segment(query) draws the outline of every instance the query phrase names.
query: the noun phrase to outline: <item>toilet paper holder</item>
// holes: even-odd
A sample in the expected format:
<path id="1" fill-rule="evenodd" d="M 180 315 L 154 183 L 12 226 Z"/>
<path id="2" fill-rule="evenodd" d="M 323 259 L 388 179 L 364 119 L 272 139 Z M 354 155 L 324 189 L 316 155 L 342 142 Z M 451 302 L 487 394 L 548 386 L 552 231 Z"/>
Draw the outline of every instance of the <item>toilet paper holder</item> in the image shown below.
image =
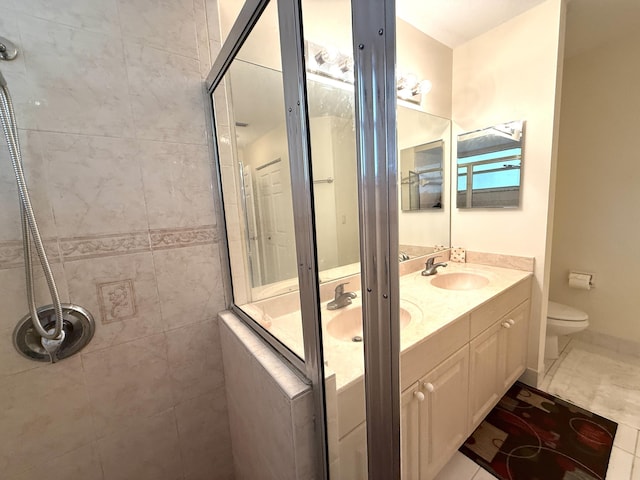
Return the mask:
<path id="1" fill-rule="evenodd" d="M 575 271 L 570 271 L 568 278 L 570 286 L 574 288 L 580 288 L 588 290 L 595 287 L 594 280 L 594 273 Z"/>

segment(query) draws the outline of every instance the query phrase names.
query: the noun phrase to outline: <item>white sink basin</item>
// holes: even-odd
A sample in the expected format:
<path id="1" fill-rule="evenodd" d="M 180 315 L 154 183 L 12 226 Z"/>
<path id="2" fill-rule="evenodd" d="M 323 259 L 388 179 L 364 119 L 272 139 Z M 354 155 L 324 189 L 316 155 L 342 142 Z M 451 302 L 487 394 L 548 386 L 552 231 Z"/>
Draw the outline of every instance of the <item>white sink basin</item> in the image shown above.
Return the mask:
<path id="1" fill-rule="evenodd" d="M 431 279 L 431 285 L 440 288 L 450 290 L 473 290 L 482 288 L 489 283 L 489 279 L 481 275 L 467 272 L 458 272 L 454 273 L 439 273 Z"/>
<path id="2" fill-rule="evenodd" d="M 339 340 L 354 342 L 362 341 L 363 332 L 362 321 L 362 306 L 354 306 L 354 307 L 346 309 L 336 315 L 327 325 L 327 331 L 330 336 Z M 400 307 L 400 329 L 406 327 L 411 321 L 411 314 L 407 309 Z"/>

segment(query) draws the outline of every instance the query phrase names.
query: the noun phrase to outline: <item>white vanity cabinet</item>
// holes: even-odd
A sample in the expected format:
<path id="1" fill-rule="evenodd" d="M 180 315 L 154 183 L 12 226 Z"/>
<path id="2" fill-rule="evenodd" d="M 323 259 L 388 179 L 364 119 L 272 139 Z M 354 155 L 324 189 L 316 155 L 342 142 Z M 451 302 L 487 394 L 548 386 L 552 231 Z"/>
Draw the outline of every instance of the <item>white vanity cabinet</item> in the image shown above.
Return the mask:
<path id="1" fill-rule="evenodd" d="M 432 479 L 447 462 L 467 437 L 468 423 L 466 414 L 468 399 L 469 351 L 466 345 L 425 376 L 419 382 L 420 391 L 425 395 L 425 401 L 420 404 L 419 418 L 420 424 L 420 476 L 415 478 Z"/>
<path id="2" fill-rule="evenodd" d="M 503 388 L 505 393 L 522 374 L 526 368 L 527 359 L 530 301 L 525 301 L 505 317 L 505 321 L 511 326 L 503 330 L 502 334 L 505 347 L 505 370 Z"/>
<path id="3" fill-rule="evenodd" d="M 527 357 L 528 321 L 530 305 L 531 281 L 530 276 L 459 317 L 405 350 L 401 353 L 401 458 L 402 480 L 432 480 L 504 394 L 525 370 Z M 345 480 L 357 480 L 366 478 L 366 430 L 364 426 L 364 385 L 361 379 L 338 393 L 339 411 L 339 423 L 340 479 Z"/>
<path id="4" fill-rule="evenodd" d="M 470 373 L 469 396 L 469 418 L 472 431 L 489 412 L 501 397 L 503 373 L 504 369 L 503 353 L 500 339 L 502 327 L 497 322 L 470 342 Z"/>
<path id="5" fill-rule="evenodd" d="M 401 396 L 401 465 L 402 479 L 419 479 L 420 448 L 420 408 L 426 399 L 425 395 L 421 391 L 417 382 L 404 391 Z"/>
<path id="6" fill-rule="evenodd" d="M 466 438 L 468 423 L 466 417 L 468 386 L 468 347 L 465 346 L 402 393 L 401 399 L 402 465 L 402 479 L 432 478 L 443 466 Z"/>
<path id="7" fill-rule="evenodd" d="M 404 389 L 401 397 L 402 461 L 403 480 L 432 480 L 526 368 L 528 327 L 531 281 L 525 279 L 427 339 L 410 352 L 403 353 L 401 368 Z M 434 357 L 439 361 L 435 367 L 432 362 Z"/>
<path id="8" fill-rule="evenodd" d="M 474 430 L 526 368 L 529 301 L 525 301 L 517 307 L 503 316 L 486 330 L 471 340 L 470 347 L 469 419 L 470 423 L 470 431 Z"/>
<path id="9" fill-rule="evenodd" d="M 354 479 L 352 480 L 367 480 L 367 463 L 366 440 L 366 423 L 362 423 L 355 429 L 339 441 L 340 480 Z M 413 478 L 404 476 L 401 478 Z"/>

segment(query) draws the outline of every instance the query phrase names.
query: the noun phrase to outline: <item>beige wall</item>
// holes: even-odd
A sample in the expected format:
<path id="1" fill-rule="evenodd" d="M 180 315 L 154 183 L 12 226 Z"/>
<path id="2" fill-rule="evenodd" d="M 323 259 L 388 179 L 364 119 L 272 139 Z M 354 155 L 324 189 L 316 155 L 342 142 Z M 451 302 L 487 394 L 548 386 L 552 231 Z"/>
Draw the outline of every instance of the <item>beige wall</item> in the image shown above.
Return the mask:
<path id="1" fill-rule="evenodd" d="M 563 87 L 556 206 L 554 227 L 550 298 L 580 308 L 589 314 L 592 331 L 640 343 L 636 301 L 638 283 L 635 276 L 640 269 L 640 257 L 636 253 L 640 235 L 637 208 L 640 203 L 640 164 L 635 143 L 640 102 L 640 65 L 635 61 L 640 34 L 634 33 L 614 40 L 609 43 L 566 60 Z M 569 289 L 566 276 L 571 269 L 595 273 L 596 288 L 590 291 Z"/>
<path id="2" fill-rule="evenodd" d="M 205 1 L 151 2 L 144 0 L 90 0 L 59 3 L 40 0 L 0 0 L 0 32 L 17 43 L 21 55 L 14 61 L 0 64 L 14 98 L 31 192 L 63 301 L 83 305 L 93 312 L 97 325 L 94 339 L 81 354 L 54 365 L 36 363 L 19 357 L 11 343 L 12 330 L 26 311 L 17 197 L 4 139 L 0 143 L 0 357 L 0 477 L 15 480 L 53 479 L 112 480 L 176 479 L 233 478 L 222 361 L 216 315 L 225 305 L 221 278 L 201 80 L 210 67 L 209 46 L 216 48 L 215 2 L 210 2 L 210 16 L 205 15 Z M 114 304 L 112 288 L 121 286 L 127 295 L 125 302 Z M 50 303 L 40 280 L 38 304 Z"/>
<path id="3" fill-rule="evenodd" d="M 453 65 L 453 110 L 454 134 L 512 120 L 526 120 L 526 136 L 520 208 L 511 210 L 468 210 L 452 209 L 452 244 L 476 251 L 535 257 L 535 279 L 533 293 L 529 367 L 538 371 L 540 366 L 538 339 L 542 320 L 546 315 L 546 295 L 548 270 L 545 266 L 548 228 L 548 213 L 553 192 L 551 186 L 555 159 L 554 138 L 559 47 L 563 25 L 563 8 L 561 0 L 549 0 L 544 3 L 455 49 Z M 452 181 L 455 190 L 455 176 Z"/>

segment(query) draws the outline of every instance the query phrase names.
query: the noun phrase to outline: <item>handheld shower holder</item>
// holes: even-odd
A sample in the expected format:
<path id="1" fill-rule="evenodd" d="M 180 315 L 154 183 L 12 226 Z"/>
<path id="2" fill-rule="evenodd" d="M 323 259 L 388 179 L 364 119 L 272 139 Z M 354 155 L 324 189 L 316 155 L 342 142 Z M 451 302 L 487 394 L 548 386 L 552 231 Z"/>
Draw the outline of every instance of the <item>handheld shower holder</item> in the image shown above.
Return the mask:
<path id="1" fill-rule="evenodd" d="M 17 47 L 10 41 L 4 37 L 0 36 L 0 60 L 11 60 L 15 59 L 18 53 Z"/>

